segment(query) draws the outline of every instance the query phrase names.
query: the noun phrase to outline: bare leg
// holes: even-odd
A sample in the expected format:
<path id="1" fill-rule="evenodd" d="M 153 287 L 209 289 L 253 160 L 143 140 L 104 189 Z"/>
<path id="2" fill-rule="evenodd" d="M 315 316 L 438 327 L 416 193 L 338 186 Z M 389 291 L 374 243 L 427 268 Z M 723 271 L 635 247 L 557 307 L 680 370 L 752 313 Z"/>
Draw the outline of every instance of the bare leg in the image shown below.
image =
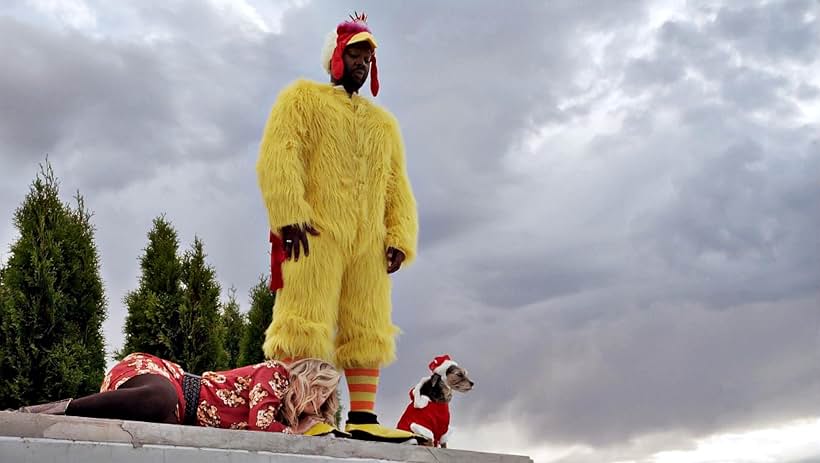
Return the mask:
<path id="1" fill-rule="evenodd" d="M 118 419 L 165 423 L 178 423 L 175 413 L 176 407 L 178 401 L 176 391 L 168 379 L 160 375 L 144 374 L 130 379 L 116 390 L 103 392 L 75 399 L 70 402 L 66 411 L 66 415 L 100 418 Z"/>

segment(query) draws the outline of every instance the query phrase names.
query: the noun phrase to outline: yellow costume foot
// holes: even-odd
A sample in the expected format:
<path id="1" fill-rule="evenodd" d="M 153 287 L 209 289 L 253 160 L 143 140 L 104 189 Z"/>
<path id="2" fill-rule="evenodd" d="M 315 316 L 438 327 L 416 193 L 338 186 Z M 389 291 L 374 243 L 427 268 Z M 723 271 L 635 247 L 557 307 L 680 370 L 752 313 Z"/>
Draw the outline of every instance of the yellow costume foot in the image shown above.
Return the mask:
<path id="1" fill-rule="evenodd" d="M 315 424 L 302 435 L 309 436 L 326 436 L 330 435 L 334 437 L 341 437 L 350 438 L 352 437 L 349 433 L 342 431 L 331 425 L 324 422 L 320 422 Z"/>
<path id="2" fill-rule="evenodd" d="M 371 441 L 414 444 L 418 444 L 418 436 L 410 432 L 396 429 L 388 428 L 379 425 L 376 414 L 365 412 L 349 412 L 345 430 L 355 439 Z"/>

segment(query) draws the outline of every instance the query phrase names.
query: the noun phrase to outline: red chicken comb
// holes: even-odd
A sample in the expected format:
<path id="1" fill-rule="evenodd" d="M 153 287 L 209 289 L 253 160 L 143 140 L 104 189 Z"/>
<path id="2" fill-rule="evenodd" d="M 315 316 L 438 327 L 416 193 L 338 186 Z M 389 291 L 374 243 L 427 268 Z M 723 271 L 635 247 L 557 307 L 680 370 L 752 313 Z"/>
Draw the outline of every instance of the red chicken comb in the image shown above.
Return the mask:
<path id="1" fill-rule="evenodd" d="M 357 22 L 361 22 L 366 23 L 367 21 L 367 16 L 365 12 L 359 13 L 354 11 L 353 15 L 349 15 L 349 17 L 352 21 Z"/>

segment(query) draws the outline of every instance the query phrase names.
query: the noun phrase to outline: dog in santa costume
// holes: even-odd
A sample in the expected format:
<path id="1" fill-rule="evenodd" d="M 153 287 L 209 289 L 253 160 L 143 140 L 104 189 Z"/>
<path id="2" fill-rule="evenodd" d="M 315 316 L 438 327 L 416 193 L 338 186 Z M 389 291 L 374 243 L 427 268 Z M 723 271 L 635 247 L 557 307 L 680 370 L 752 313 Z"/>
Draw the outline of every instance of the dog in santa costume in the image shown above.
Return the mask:
<path id="1" fill-rule="evenodd" d="M 463 392 L 470 391 L 475 384 L 467 377 L 467 371 L 462 368 L 447 355 L 443 355 L 435 358 L 428 366 L 432 373 L 429 377 L 424 377 L 409 393 L 410 401 L 397 425 L 398 429 L 409 431 L 424 437 L 429 444 L 435 447 L 446 447 L 448 438 L 451 434 L 449 403 L 452 397 L 452 390 Z"/>
<path id="2" fill-rule="evenodd" d="M 278 291 L 271 324 L 266 331 L 263 349 L 268 358 L 287 359 L 311 357 L 329 360 L 345 371 L 351 399 L 346 429 L 356 438 L 395 442 L 412 440 L 412 433 L 380 426 L 374 410 L 380 369 L 395 359 L 395 337 L 399 331 L 391 320 L 391 274 L 412 261 L 416 253 L 418 226 L 416 203 L 406 171 L 404 148 L 399 125 L 393 115 L 358 92 L 369 76 L 372 96 L 379 92 L 375 39 L 362 14 L 338 25 L 330 36 L 321 63 L 330 76 L 330 84 L 298 79 L 279 94 L 265 126 L 256 171 L 271 230 L 271 289 Z"/>

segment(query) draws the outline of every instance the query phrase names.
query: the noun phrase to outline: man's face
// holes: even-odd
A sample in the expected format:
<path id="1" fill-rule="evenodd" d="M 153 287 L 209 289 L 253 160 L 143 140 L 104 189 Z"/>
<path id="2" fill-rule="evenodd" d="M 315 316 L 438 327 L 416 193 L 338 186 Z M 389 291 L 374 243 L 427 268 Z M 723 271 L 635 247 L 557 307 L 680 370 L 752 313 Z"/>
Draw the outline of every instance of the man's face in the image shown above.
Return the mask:
<path id="1" fill-rule="evenodd" d="M 343 57 L 343 61 L 345 66 L 345 73 L 344 78 L 358 87 L 362 86 L 368 77 L 373 51 L 369 43 L 365 42 L 360 42 L 346 47 Z"/>

